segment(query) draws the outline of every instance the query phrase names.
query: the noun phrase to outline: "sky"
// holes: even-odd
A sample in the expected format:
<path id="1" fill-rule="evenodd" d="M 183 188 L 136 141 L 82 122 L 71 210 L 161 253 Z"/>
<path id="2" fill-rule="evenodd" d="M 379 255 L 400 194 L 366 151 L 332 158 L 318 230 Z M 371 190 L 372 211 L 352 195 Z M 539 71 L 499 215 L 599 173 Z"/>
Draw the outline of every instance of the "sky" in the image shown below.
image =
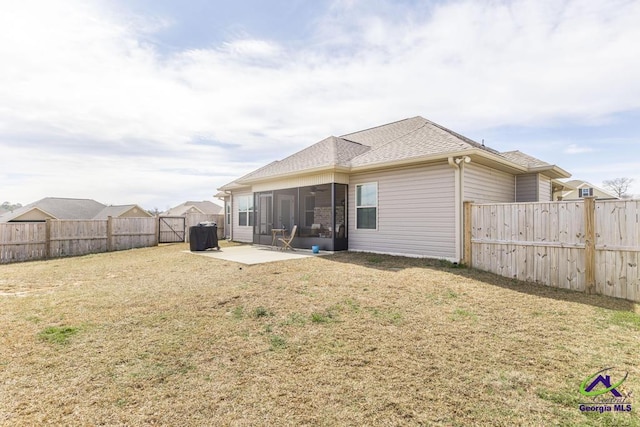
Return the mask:
<path id="1" fill-rule="evenodd" d="M 249 0 L 25 0 L 1 2 L 0 16 L 0 201 L 27 204 L 45 197 L 91 198 L 106 204 L 138 204 L 146 208 L 164 210 L 188 200 L 214 200 L 215 189 L 273 160 L 281 159 L 320 140 L 419 115 L 500 151 L 520 150 L 569 171 L 574 177 L 600 186 L 603 180 L 621 177 L 634 178 L 630 193 L 640 194 L 640 0 L 431 0 L 417 1 L 405 0 Z"/>

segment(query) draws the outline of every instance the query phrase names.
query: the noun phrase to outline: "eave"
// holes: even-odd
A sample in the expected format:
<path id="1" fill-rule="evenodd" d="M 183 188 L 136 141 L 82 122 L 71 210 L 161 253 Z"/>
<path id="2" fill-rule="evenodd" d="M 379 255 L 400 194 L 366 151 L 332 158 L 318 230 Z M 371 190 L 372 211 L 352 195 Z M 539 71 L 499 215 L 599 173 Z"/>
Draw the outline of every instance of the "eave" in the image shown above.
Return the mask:
<path id="1" fill-rule="evenodd" d="M 351 168 L 343 166 L 331 165 L 327 165 L 318 167 L 278 174 L 271 175 L 267 177 L 263 177 L 250 179 L 246 179 L 239 181 L 234 181 L 237 187 L 231 188 L 227 186 L 219 188 L 219 190 L 231 190 L 239 188 L 246 188 L 253 184 L 294 177 L 297 177 L 329 172 L 346 173 L 350 173 Z"/>
<path id="2" fill-rule="evenodd" d="M 516 175 L 530 173 L 530 169 L 526 167 L 512 162 L 500 156 L 478 148 L 472 148 L 453 152 L 441 153 L 434 155 L 421 156 L 389 162 L 381 162 L 373 164 L 352 167 L 349 172 L 355 173 L 407 166 L 444 161 L 451 157 L 456 157 L 469 156 L 473 163 L 484 165 Z"/>
<path id="3" fill-rule="evenodd" d="M 441 153 L 433 155 L 425 155 L 391 161 L 387 161 L 349 167 L 345 166 L 329 165 L 257 178 L 238 180 L 217 189 L 225 191 L 248 189 L 254 184 L 289 178 L 306 176 L 326 172 L 333 172 L 349 174 L 359 173 L 400 167 L 413 166 L 428 163 L 433 163 L 446 160 L 451 157 L 469 156 L 473 163 L 479 164 L 516 175 L 532 173 L 541 173 L 553 179 L 571 177 L 569 173 L 555 165 L 530 168 L 513 162 L 501 156 L 479 148 L 472 148 L 453 152 Z"/>
<path id="4" fill-rule="evenodd" d="M 565 192 L 578 189 L 577 188 L 577 187 L 570 185 L 565 182 L 560 181 L 556 179 L 552 179 L 552 186 L 555 192 L 556 191 L 561 191 Z"/>
<path id="5" fill-rule="evenodd" d="M 219 191 L 230 191 L 244 189 L 249 187 L 251 186 L 241 184 L 236 181 L 234 181 L 216 189 Z"/>
<path id="6" fill-rule="evenodd" d="M 571 177 L 571 174 L 563 169 L 555 165 L 550 165 L 548 166 L 543 166 L 539 167 L 529 168 L 529 171 L 533 173 L 541 173 L 553 179 L 566 178 Z"/>

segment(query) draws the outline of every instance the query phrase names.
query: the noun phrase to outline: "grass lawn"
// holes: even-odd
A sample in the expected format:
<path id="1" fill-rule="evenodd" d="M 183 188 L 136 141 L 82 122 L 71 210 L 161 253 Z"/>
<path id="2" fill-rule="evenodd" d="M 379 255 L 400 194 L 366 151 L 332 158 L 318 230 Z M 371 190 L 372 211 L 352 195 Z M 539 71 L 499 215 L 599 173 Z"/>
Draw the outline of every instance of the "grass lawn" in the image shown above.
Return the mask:
<path id="1" fill-rule="evenodd" d="M 351 253 L 250 266 L 183 253 L 189 247 L 181 244 L 104 254 L 0 266 L 0 425 L 299 425 L 322 426 L 351 425 L 612 425 L 640 425 L 640 319 L 638 307 L 628 302 L 521 283 L 477 271 L 453 268 L 436 261 Z M 630 398 L 634 413 L 581 413 L 579 387 L 584 378 L 611 366 L 629 377 L 617 390 L 637 393 Z"/>

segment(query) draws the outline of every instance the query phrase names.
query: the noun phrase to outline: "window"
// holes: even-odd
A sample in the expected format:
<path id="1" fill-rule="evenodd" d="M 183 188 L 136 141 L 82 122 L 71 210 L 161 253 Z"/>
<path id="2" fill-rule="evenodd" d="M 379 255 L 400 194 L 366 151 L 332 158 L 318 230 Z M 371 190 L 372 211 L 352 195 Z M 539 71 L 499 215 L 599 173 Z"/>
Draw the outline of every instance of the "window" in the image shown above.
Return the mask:
<path id="1" fill-rule="evenodd" d="M 580 196 L 580 197 L 584 197 L 593 196 L 593 188 L 581 188 L 580 190 L 579 188 Z"/>
<path id="2" fill-rule="evenodd" d="M 226 204 L 226 224 L 230 226 L 231 222 L 231 205 L 229 200 Z"/>
<path id="3" fill-rule="evenodd" d="M 242 196 L 237 198 L 238 206 L 238 216 L 239 226 L 253 226 L 253 196 Z"/>
<path id="4" fill-rule="evenodd" d="M 368 183 L 356 185 L 356 229 L 377 229 L 377 207 L 378 199 L 377 194 L 378 192 L 377 183 Z"/>
<path id="5" fill-rule="evenodd" d="M 305 226 L 310 227 L 315 221 L 315 199 L 316 201 L 315 194 L 311 196 L 305 196 Z"/>

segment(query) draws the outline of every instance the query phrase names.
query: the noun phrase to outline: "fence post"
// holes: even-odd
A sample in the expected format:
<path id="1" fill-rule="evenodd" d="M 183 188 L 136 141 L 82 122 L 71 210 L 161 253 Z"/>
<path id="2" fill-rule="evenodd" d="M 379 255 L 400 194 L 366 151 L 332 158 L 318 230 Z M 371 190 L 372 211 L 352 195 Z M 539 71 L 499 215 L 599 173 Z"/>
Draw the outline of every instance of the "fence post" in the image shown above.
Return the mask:
<path id="1" fill-rule="evenodd" d="M 112 216 L 108 216 L 107 219 L 107 252 L 109 252 L 113 250 L 113 241 L 112 243 L 113 229 Z"/>
<path id="2" fill-rule="evenodd" d="M 468 267 L 472 267 L 472 245 L 471 241 L 472 235 L 472 220 L 471 216 L 472 210 L 472 201 L 464 201 L 463 204 L 464 208 L 463 209 L 464 221 L 463 232 L 464 236 L 463 257 L 463 264 Z"/>
<path id="3" fill-rule="evenodd" d="M 218 214 L 217 217 L 216 222 L 218 225 L 218 238 L 222 241 L 225 237 L 225 225 L 226 227 L 225 220 L 225 215 L 223 214 Z"/>
<path id="4" fill-rule="evenodd" d="M 188 230 L 191 225 L 195 225 L 196 224 L 192 224 L 192 221 L 193 215 L 188 212 L 186 214 L 185 212 L 184 233 L 184 240 L 185 244 L 190 242 L 190 237 L 188 231 Z"/>
<path id="5" fill-rule="evenodd" d="M 595 254 L 596 229 L 595 218 L 595 197 L 585 197 L 584 200 L 585 232 L 585 249 L 584 253 L 585 259 L 585 271 L 586 293 L 591 294 L 595 293 L 595 263 L 596 259 Z"/>
<path id="6" fill-rule="evenodd" d="M 160 227 L 160 218 L 159 214 L 154 218 L 156 219 L 155 224 L 155 246 L 157 246 L 159 245 Z"/>
<path id="7" fill-rule="evenodd" d="M 45 254 L 44 253 L 45 259 L 49 259 L 51 256 L 51 219 L 46 217 L 45 222 L 45 246 L 44 248 Z"/>

